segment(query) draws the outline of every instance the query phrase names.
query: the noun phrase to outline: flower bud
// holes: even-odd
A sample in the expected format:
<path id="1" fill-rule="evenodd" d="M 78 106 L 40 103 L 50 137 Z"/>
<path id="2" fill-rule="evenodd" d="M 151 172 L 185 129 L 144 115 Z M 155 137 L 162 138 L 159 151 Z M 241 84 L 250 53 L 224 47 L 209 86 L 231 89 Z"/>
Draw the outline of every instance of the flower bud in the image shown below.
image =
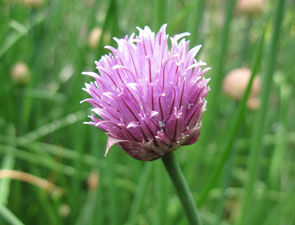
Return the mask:
<path id="1" fill-rule="evenodd" d="M 97 47 L 101 37 L 102 31 L 103 30 L 99 27 L 94 28 L 92 31 L 91 31 L 89 36 L 88 43 L 89 47 L 95 49 Z"/>
<path id="2" fill-rule="evenodd" d="M 257 97 L 253 97 L 247 100 L 247 106 L 250 110 L 254 111 L 258 109 L 260 106 L 260 99 Z"/>
<path id="3" fill-rule="evenodd" d="M 265 1 L 263 0 L 239 0 L 237 3 L 237 8 L 236 8 L 239 13 L 247 15 L 256 15 L 260 14 L 263 10 L 265 3 Z"/>
<path id="4" fill-rule="evenodd" d="M 18 83 L 25 84 L 29 82 L 31 78 L 31 75 L 28 67 L 25 63 L 21 62 L 14 65 L 11 70 L 11 76 L 12 80 Z"/>
<path id="5" fill-rule="evenodd" d="M 42 6 L 42 5 L 44 2 L 44 0 L 23 0 L 24 5 L 30 8 L 37 8 L 41 6 Z"/>
<path id="6" fill-rule="evenodd" d="M 62 204 L 59 209 L 59 214 L 62 215 L 60 216 L 64 218 L 68 216 L 71 212 L 71 207 L 70 209 L 69 205 L 65 204 Z"/>
<path id="7" fill-rule="evenodd" d="M 116 144 L 132 157 L 145 161 L 159 158 L 183 145 L 189 145 L 195 143 L 199 138 L 201 126 L 201 119 L 206 107 L 206 102 L 205 98 L 209 90 L 207 84 L 209 80 L 203 76 L 210 68 L 202 68 L 207 64 L 195 58 L 201 46 L 197 46 L 189 50 L 189 42 L 184 39 L 189 33 L 179 34 L 169 38 L 166 32 L 166 25 L 163 25 L 157 34 L 153 33 L 147 25 L 144 29 L 138 28 L 139 35 L 133 34 L 122 39 L 114 38 L 119 48 L 107 47 L 112 53 L 104 56 L 96 62 L 97 73 L 91 72 L 82 73 L 93 77 L 95 82 L 86 83 L 84 90 L 91 96 L 81 102 L 89 102 L 92 106 L 94 115 L 89 116 L 92 121 L 86 123 L 101 128 L 108 136 L 106 154 L 112 145 Z M 172 41 L 169 48 L 168 40 Z"/>
<path id="8" fill-rule="evenodd" d="M 95 5 L 95 0 L 84 0 L 84 2 L 87 8 L 91 8 L 92 9 Z"/>
<path id="9" fill-rule="evenodd" d="M 241 99 L 250 79 L 251 75 L 251 71 L 247 68 L 240 68 L 232 71 L 227 75 L 226 76 L 223 82 L 223 92 L 229 97 L 235 100 L 241 100 Z M 260 79 L 257 75 L 254 79 L 251 90 L 249 96 L 250 97 L 258 96 L 260 91 Z"/>
<path id="10" fill-rule="evenodd" d="M 88 178 L 87 182 L 89 190 L 93 191 L 97 189 L 99 184 L 99 175 L 97 171 L 92 171 Z"/>
<path id="11" fill-rule="evenodd" d="M 102 34 L 102 29 L 99 27 L 95 27 L 90 33 L 88 40 L 88 46 L 93 49 L 97 48 L 98 45 L 102 37 L 104 43 L 102 44 L 106 44 L 108 45 L 110 41 L 111 37 L 109 32 L 107 31 L 105 32 L 103 37 L 101 36 Z"/>

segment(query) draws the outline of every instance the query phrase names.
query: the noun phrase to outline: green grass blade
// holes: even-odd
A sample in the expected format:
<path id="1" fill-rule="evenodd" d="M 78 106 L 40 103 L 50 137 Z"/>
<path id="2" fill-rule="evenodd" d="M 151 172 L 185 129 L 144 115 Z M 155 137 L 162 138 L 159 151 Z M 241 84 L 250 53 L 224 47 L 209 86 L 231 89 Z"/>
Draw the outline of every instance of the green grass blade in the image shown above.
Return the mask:
<path id="1" fill-rule="evenodd" d="M 1 203 L 0 204 L 0 213 L 4 219 L 6 219 L 7 222 L 12 225 L 24 225 L 24 223 L 17 218 L 12 212 Z"/>
<path id="2" fill-rule="evenodd" d="M 11 180 L 9 179 L 2 179 L 4 180 L 0 180 L 0 203 L 7 205 L 10 192 L 10 186 Z M 1 169 L 13 169 L 15 165 L 15 158 L 13 154 L 9 153 L 3 156 L 3 159 L 1 165 Z M 8 132 L 11 136 L 10 140 L 10 144 L 13 145 L 15 144 L 15 131 L 16 133 L 14 126 L 9 126 L 7 130 L 8 130 Z M 1 136 L 0 138 L 1 140 Z"/>
<path id="3" fill-rule="evenodd" d="M 221 183 L 221 189 L 222 195 L 217 204 L 216 211 L 217 220 L 215 224 L 215 225 L 219 225 L 222 221 L 222 218 L 224 213 L 226 197 L 226 189 L 229 184 L 231 176 L 231 171 L 233 168 L 233 159 L 235 155 L 236 152 L 233 152 L 232 150 L 231 154 L 228 159 L 226 165 L 225 163 L 225 167 L 222 180 Z"/>
<path id="4" fill-rule="evenodd" d="M 167 23 L 167 1 L 169 0 L 164 0 L 158 1 L 160 0 L 155 0 L 154 2 L 156 10 L 156 25 L 155 29 L 157 30 L 165 23 Z"/>
<path id="5" fill-rule="evenodd" d="M 156 182 L 155 184 L 156 188 L 157 201 L 158 205 L 156 209 L 157 220 L 156 224 L 161 225 L 167 225 L 167 216 L 168 218 L 167 211 L 167 206 L 169 190 L 169 183 L 162 164 L 161 163 L 159 159 L 158 161 L 154 163 L 158 164 L 155 166 L 156 168 L 154 171 Z"/>
<path id="6" fill-rule="evenodd" d="M 227 52 L 228 40 L 232 18 L 233 13 L 236 1 L 237 0 L 229 0 L 226 5 L 225 12 L 226 16 L 221 36 L 221 40 L 218 44 L 218 55 L 217 59 L 218 62 L 212 73 L 213 74 L 212 78 L 210 82 L 211 90 L 208 96 L 207 112 L 204 115 L 202 126 L 202 130 L 200 138 L 198 142 L 197 146 L 201 148 L 206 144 L 212 132 L 214 121 L 216 121 L 217 112 L 219 108 L 218 105 L 219 100 L 217 100 L 221 90 L 221 86 L 223 75 L 224 64 Z M 194 172 L 195 161 L 192 159 L 185 170 L 189 172 L 188 181 L 192 180 L 194 176 Z M 192 156 L 189 158 L 198 158 L 197 154 L 200 152 L 196 150 L 191 152 Z"/>
<path id="7" fill-rule="evenodd" d="M 116 177 L 115 165 L 116 165 L 118 160 L 113 156 L 112 158 L 108 158 L 108 163 L 106 168 L 107 172 L 106 174 L 110 179 L 110 181 L 108 189 L 108 201 L 109 199 L 108 206 L 110 223 L 111 225 L 115 225 L 119 223 L 119 218 L 120 214 L 118 204 L 118 188 L 115 183 Z M 112 215 L 116 215 L 115 217 Z"/>
<path id="8" fill-rule="evenodd" d="M 275 136 L 276 141 L 274 151 L 270 162 L 269 171 L 269 178 L 268 176 L 270 186 L 273 188 L 277 187 L 278 189 L 281 185 L 283 171 L 281 165 L 284 164 L 284 159 L 286 156 L 286 151 L 288 148 L 288 130 L 289 124 L 288 115 L 290 108 L 290 103 L 292 96 L 291 84 L 290 86 L 285 80 L 281 82 L 280 89 L 280 106 L 279 121 L 278 125 L 277 132 Z"/>
<path id="9" fill-rule="evenodd" d="M 244 93 L 240 104 L 239 105 L 237 113 L 233 121 L 233 124 L 230 130 L 228 135 L 228 139 L 224 142 L 225 146 L 221 156 L 217 158 L 214 164 L 216 166 L 213 171 L 209 176 L 206 183 L 204 188 L 200 195 L 200 197 L 197 202 L 199 206 L 202 205 L 207 198 L 210 192 L 218 180 L 223 170 L 225 164 L 229 156 L 233 149 L 232 147 L 236 136 L 240 127 L 243 118 L 245 114 L 246 108 L 246 102 L 250 93 L 253 82 L 261 63 L 264 41 L 264 30 L 259 41 L 257 48 L 256 56 L 254 60 L 254 64 L 252 70 L 251 76 L 246 89 Z"/>
<path id="10" fill-rule="evenodd" d="M 76 225 L 89 225 L 91 220 L 91 216 L 93 213 L 97 213 L 94 211 L 98 209 L 95 209 L 95 203 L 97 195 L 96 190 L 94 191 L 89 191 L 87 195 L 87 199 L 86 199 L 85 203 L 82 208 L 80 206 L 80 212 L 77 220 L 75 224 Z"/>
<path id="11" fill-rule="evenodd" d="M 210 84 L 211 90 L 208 95 L 207 111 L 204 115 L 203 123 L 203 132 L 199 140 L 202 144 L 206 144 L 208 139 L 212 132 L 214 125 L 213 125 L 216 120 L 217 113 L 219 108 L 218 102 L 218 98 L 221 91 L 221 86 L 224 75 L 224 69 L 225 61 L 227 53 L 229 40 L 229 36 L 232 19 L 234 8 L 235 8 L 236 0 L 227 1 L 227 5 L 225 11 L 226 18 L 225 19 L 224 25 L 222 29 L 221 38 L 220 42 L 218 42 L 218 46 L 219 50 L 216 58 L 218 63 L 213 69 Z M 202 146 L 204 145 L 199 144 Z"/>
<path id="12" fill-rule="evenodd" d="M 278 53 L 279 41 L 281 31 L 281 27 L 284 16 L 284 9 L 286 1 L 284 0 L 277 0 L 275 9 L 276 9 L 274 21 L 274 25 L 271 42 L 270 51 L 267 56 L 266 61 L 266 70 L 263 76 L 263 81 L 261 97 L 261 105 L 256 115 L 254 125 L 251 141 L 250 150 L 250 154 L 248 160 L 248 165 L 247 167 L 249 172 L 247 182 L 245 188 L 245 194 L 242 203 L 242 207 L 238 224 L 242 225 L 246 224 L 247 218 L 249 215 L 249 210 L 251 206 L 251 202 L 253 198 L 253 193 L 254 187 L 258 172 L 259 166 L 259 162 L 262 145 L 262 140 L 265 130 L 265 122 L 267 113 L 269 97 L 273 78 L 273 74 L 275 66 L 276 58 Z"/>
<path id="13" fill-rule="evenodd" d="M 76 172 L 74 168 L 49 159 L 50 158 L 45 158 L 41 156 L 18 149 L 14 147 L 9 146 L 0 144 L 0 153 L 4 153 L 7 154 L 9 153 L 15 156 L 15 157 L 26 161 L 49 169 L 69 176 L 74 176 Z M 89 174 L 84 171 L 82 172 L 84 177 L 88 175 Z"/>
<path id="14" fill-rule="evenodd" d="M 5 206 L 8 202 L 10 182 L 10 179 L 5 179 L 0 181 L 0 203 L 4 204 Z M 2 169 L 11 169 L 13 168 L 15 163 L 15 159 L 13 155 L 11 154 L 7 154 L 3 157 L 2 164 L 1 170 Z"/>
<path id="15" fill-rule="evenodd" d="M 146 190 L 148 185 L 148 181 L 151 175 L 153 165 L 151 164 L 153 163 L 146 162 L 144 166 L 141 173 L 137 187 L 136 192 L 129 211 L 129 215 L 126 223 L 124 224 L 128 225 L 132 225 L 135 224 L 137 214 L 138 214 L 142 205 L 142 201 L 143 201 Z"/>
<path id="16" fill-rule="evenodd" d="M 97 158 L 89 154 L 84 154 L 82 159 L 79 154 L 79 153 L 72 149 L 67 148 L 60 146 L 37 141 L 31 142 L 31 140 L 28 140 L 25 142 L 30 143 L 23 146 L 20 144 L 24 142 L 24 137 L 19 140 L 17 137 L 14 141 L 17 147 L 24 147 L 30 151 L 33 150 L 38 153 L 45 152 L 53 155 L 59 157 L 75 161 L 78 160 L 82 160 L 84 164 L 91 167 L 95 166 L 97 164 L 101 165 L 105 165 L 105 161 L 98 160 Z M 0 141 L 1 144 L 5 144 L 13 147 L 14 146 L 8 143 L 11 141 L 11 137 L 7 136 L 0 135 L 1 143 Z"/>
<path id="17" fill-rule="evenodd" d="M 17 31 L 12 33 L 8 35 L 3 44 L 1 44 L 0 53 L 0 59 L 17 43 L 20 39 L 28 34 L 28 32 L 36 26 L 43 22 L 45 19 L 45 15 L 41 13 L 39 15 L 38 13 L 34 19 L 34 23 L 29 26 L 27 29 L 25 25 L 24 27 L 26 30 L 26 32 L 21 32 Z M 26 22 L 29 23 L 29 21 Z"/>
<path id="18" fill-rule="evenodd" d="M 205 6 L 205 0 L 195 0 L 193 3 L 192 12 L 191 10 L 192 15 L 190 20 L 189 21 L 189 30 L 191 34 L 190 38 L 191 42 L 191 46 L 193 46 L 200 43 L 197 42 L 199 42 L 201 38 L 200 37 L 202 33 L 200 31 L 201 25 L 203 21 L 204 10 Z"/>
<path id="19" fill-rule="evenodd" d="M 96 56 L 97 58 L 101 56 L 104 52 L 104 40 L 103 40 L 105 35 L 104 35 L 107 30 L 111 31 L 110 30 L 110 26 L 112 22 L 114 19 L 113 18 L 117 19 L 117 15 L 113 15 L 117 12 L 113 10 L 116 9 L 117 5 L 116 0 L 109 0 L 109 4 L 108 7 L 104 21 L 102 28 L 101 38 L 102 37 L 99 42 L 98 49 Z M 115 24 L 118 21 L 115 21 L 114 23 L 117 27 L 117 24 Z M 116 35 L 118 35 L 117 33 Z"/>
<path id="20" fill-rule="evenodd" d="M 25 145 L 40 138 L 52 133 L 59 129 L 60 129 L 73 124 L 80 121 L 84 120 L 86 117 L 86 115 L 84 111 L 79 111 L 75 113 L 72 113 L 64 117 L 49 123 L 40 127 L 35 130 L 28 133 L 20 137 L 19 138 L 19 145 Z"/>

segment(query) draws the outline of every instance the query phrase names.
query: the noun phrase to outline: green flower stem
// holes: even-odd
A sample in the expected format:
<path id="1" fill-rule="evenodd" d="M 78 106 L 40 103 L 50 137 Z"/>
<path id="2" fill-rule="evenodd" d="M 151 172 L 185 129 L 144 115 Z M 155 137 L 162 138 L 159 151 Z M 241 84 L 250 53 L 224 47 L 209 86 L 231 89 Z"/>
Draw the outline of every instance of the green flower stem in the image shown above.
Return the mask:
<path id="1" fill-rule="evenodd" d="M 179 166 L 176 161 L 174 157 L 173 152 L 170 152 L 163 156 L 162 160 L 169 175 L 173 183 L 179 198 L 180 199 L 186 215 L 188 219 L 190 225 L 202 225 L 201 220 L 196 207 L 193 197 L 190 191 L 186 181 L 181 171 Z"/>

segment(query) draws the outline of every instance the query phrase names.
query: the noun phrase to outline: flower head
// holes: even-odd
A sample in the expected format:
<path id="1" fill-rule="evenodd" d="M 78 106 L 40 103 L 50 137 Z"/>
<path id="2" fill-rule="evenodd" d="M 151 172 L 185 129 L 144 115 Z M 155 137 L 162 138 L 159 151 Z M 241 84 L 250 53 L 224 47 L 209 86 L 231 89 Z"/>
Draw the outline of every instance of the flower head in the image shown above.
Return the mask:
<path id="1" fill-rule="evenodd" d="M 82 73 L 91 76 L 96 80 L 86 84 L 84 89 L 91 97 L 83 101 L 89 102 L 93 107 L 92 111 L 96 116 L 90 115 L 92 121 L 86 123 L 101 128 L 108 136 L 106 155 L 112 145 L 117 144 L 132 157 L 141 160 L 153 160 L 161 157 L 166 153 L 174 150 L 183 145 L 188 145 L 197 141 L 200 133 L 202 115 L 206 104 L 205 97 L 209 89 L 207 85 L 209 79 L 204 79 L 203 74 L 210 69 L 201 69 L 206 63 L 194 59 L 201 46 L 197 46 L 189 50 L 189 41 L 182 39 L 189 33 L 182 33 L 170 38 L 171 48 L 168 47 L 168 36 L 165 31 L 167 25 L 163 25 L 156 35 L 147 26 L 143 29 L 139 28 L 139 35 L 133 34 L 122 39 L 115 39 L 118 45 L 117 49 L 109 46 L 105 47 L 113 53 L 102 57 L 95 65 L 99 73 L 89 72 Z"/>

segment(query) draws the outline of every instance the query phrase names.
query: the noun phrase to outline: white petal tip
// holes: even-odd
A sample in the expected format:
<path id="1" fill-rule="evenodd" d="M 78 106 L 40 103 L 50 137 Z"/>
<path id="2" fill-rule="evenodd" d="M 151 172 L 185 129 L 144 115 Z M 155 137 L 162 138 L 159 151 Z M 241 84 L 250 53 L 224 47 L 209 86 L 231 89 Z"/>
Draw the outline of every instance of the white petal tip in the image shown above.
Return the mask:
<path id="1" fill-rule="evenodd" d="M 106 157 L 111 147 L 116 144 L 120 142 L 122 142 L 122 140 L 114 138 L 110 136 L 108 136 L 107 144 L 106 149 L 106 151 L 104 155 Z"/>

